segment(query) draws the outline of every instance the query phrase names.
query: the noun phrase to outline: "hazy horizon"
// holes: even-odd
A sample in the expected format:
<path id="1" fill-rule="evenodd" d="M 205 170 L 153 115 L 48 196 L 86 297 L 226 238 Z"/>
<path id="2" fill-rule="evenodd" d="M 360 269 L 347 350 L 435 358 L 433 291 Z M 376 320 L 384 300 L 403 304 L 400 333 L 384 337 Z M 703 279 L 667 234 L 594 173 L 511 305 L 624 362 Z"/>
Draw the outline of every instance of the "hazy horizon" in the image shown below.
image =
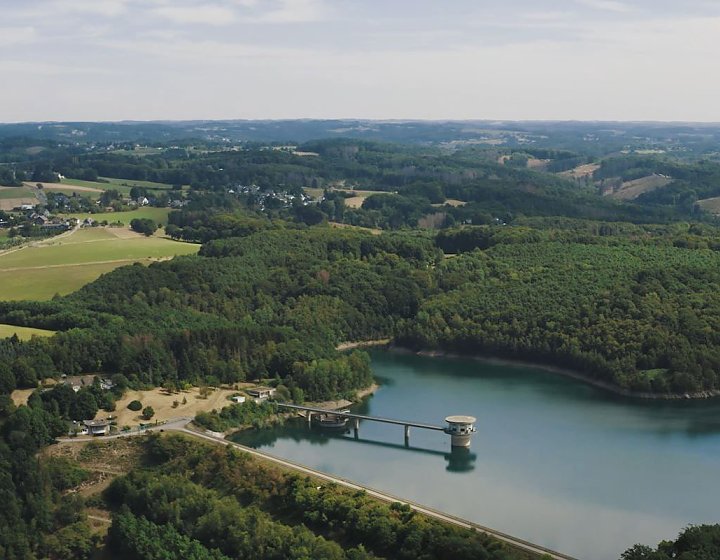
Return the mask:
<path id="1" fill-rule="evenodd" d="M 720 53 L 720 6 L 704 0 L 689 0 L 680 4 L 666 0 L 522 0 L 500 3 L 461 1 L 440 4 L 428 0 L 354 3 L 346 0 L 30 0 L 4 7 L 0 29 L 0 67 L 10 86 L 0 89 L 0 122 L 113 122 L 124 121 L 340 119 L 354 120 L 662 122 L 720 123 L 720 74 L 711 70 Z"/>

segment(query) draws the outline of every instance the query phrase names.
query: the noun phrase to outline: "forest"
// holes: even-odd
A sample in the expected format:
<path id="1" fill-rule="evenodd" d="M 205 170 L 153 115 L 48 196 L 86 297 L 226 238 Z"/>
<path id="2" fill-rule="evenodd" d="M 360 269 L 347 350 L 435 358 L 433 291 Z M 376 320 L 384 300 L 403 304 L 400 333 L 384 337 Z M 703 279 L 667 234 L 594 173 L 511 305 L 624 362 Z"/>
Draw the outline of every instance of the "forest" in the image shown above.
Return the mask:
<path id="1" fill-rule="evenodd" d="M 0 182 L 11 189 L 25 181 L 58 181 L 60 176 L 101 182 L 107 177 L 161 182 L 175 187 L 183 208 L 171 212 L 165 235 L 203 244 L 199 254 L 151 264 L 120 267 L 72 294 L 47 301 L 0 302 L 0 323 L 56 330 L 52 338 L 0 339 L 0 491 L 7 506 L 0 511 L 0 557 L 14 560 L 37 557 L 82 558 L 98 546 L 73 513 L 73 502 L 63 491 L 83 473 L 64 465 L 37 463 L 37 453 L 67 431 L 68 421 L 90 419 L 101 409 L 111 411 L 124 389 L 230 384 L 259 378 L 296 402 L 347 397 L 373 382 L 370 357 L 363 351 L 337 352 L 341 342 L 391 338 L 395 345 L 412 349 L 515 358 L 569 369 L 616 391 L 669 397 L 717 395 L 720 387 L 720 227 L 696 201 L 716 195 L 720 167 L 716 160 L 583 149 L 574 131 L 562 129 L 566 141 L 553 147 L 452 145 L 437 143 L 389 144 L 387 138 L 303 139 L 296 147 L 248 142 L 230 147 L 212 139 L 179 141 L 139 156 L 132 141 L 118 146 L 68 144 L 51 138 L 0 141 Z M 224 559 L 263 551 L 264 557 L 375 558 L 517 558 L 496 543 L 434 525 L 399 506 L 387 506 L 333 488 L 320 498 L 308 481 L 282 473 L 256 472 L 243 456 L 190 452 L 170 437 L 148 445 L 157 463 L 152 476 L 140 470 L 114 482 L 103 499 L 115 511 L 107 545 L 121 557 L 162 558 L 163 549 L 188 558 Z M 272 406 L 232 407 L 199 416 L 198 424 L 220 431 L 247 424 L 263 425 L 274 413 Z M 662 543 L 657 550 L 637 545 L 622 560 L 664 560 L 703 547 L 714 528 L 688 529 L 675 544 Z M 65 385 L 34 391 L 26 406 L 14 406 L 10 394 L 16 389 L 36 389 L 45 379 L 77 374 L 112 375 L 113 391 L 94 384 L 75 393 Z M 627 201 L 599 196 L 604 180 L 618 185 L 655 174 L 670 177 L 668 184 Z M 591 163 L 596 168 L 582 180 L 560 173 Z M 150 236 L 158 224 L 139 221 L 132 228 Z M 247 527 L 259 528 L 254 541 L 243 535 Z"/>

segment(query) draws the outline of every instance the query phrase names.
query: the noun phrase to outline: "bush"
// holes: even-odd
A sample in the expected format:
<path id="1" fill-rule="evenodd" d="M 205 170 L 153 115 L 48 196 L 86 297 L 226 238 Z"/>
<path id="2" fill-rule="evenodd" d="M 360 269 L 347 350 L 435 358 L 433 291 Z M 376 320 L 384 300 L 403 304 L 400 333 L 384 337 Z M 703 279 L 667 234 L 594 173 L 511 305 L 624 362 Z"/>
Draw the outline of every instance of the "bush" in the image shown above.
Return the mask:
<path id="1" fill-rule="evenodd" d="M 155 415 L 154 410 L 150 405 L 143 410 L 143 414 L 142 415 L 144 420 L 149 420 Z"/>
<path id="2" fill-rule="evenodd" d="M 137 400 L 132 400 L 127 406 L 128 409 L 134 411 L 138 411 L 142 409 L 142 404 L 141 402 Z"/>

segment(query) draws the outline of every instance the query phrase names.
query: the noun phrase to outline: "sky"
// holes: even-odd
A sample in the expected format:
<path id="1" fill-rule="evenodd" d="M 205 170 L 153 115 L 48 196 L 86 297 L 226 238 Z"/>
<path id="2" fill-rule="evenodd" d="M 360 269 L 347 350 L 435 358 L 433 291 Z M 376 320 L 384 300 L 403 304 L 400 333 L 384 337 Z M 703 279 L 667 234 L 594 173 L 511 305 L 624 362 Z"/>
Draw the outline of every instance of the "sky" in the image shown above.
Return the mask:
<path id="1" fill-rule="evenodd" d="M 695 121 L 720 123 L 720 0 L 301 0 L 0 0 L 0 122 L 83 120 L 260 119 L 309 118 Z"/>

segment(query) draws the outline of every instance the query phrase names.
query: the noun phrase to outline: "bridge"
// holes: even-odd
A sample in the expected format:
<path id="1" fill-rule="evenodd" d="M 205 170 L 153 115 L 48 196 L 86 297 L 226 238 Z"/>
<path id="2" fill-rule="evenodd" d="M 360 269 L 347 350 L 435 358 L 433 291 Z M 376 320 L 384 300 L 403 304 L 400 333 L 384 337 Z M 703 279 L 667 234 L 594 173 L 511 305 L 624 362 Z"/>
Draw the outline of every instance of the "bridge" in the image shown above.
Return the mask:
<path id="1" fill-rule="evenodd" d="M 409 441 L 410 427 L 443 432 L 451 436 L 451 446 L 462 447 L 470 447 L 470 437 L 476 430 L 474 425 L 476 418 L 468 416 L 450 416 L 446 417 L 447 426 L 440 426 L 418 422 L 357 414 L 345 411 L 336 411 L 315 407 L 282 403 L 277 403 L 277 407 L 305 412 L 309 425 L 314 414 L 328 415 L 340 418 L 354 419 L 353 428 L 357 436 L 359 429 L 359 420 L 378 422 L 403 426 L 406 445 Z"/>

